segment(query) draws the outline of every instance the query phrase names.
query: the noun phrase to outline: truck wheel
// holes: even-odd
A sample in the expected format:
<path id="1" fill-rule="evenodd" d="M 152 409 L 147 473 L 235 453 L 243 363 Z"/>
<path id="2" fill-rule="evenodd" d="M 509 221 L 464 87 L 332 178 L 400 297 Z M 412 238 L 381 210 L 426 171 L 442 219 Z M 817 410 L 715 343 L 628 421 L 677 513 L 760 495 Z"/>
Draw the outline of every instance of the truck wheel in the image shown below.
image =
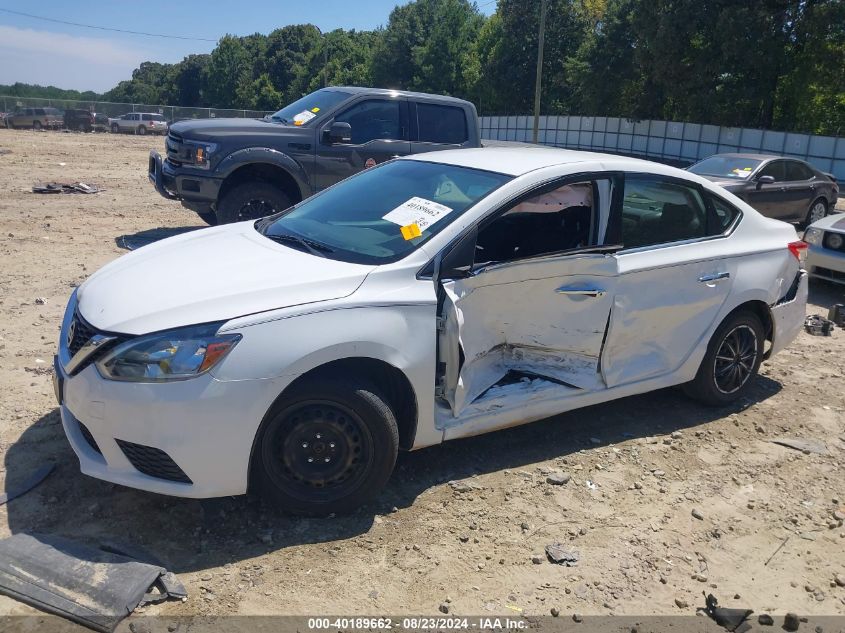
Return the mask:
<path id="1" fill-rule="evenodd" d="M 140 135 L 146 135 L 147 130 L 145 126 L 142 125 L 137 128 L 137 134 Z"/>
<path id="2" fill-rule="evenodd" d="M 255 220 L 285 210 L 291 206 L 291 202 L 287 195 L 279 188 L 266 182 L 256 181 L 251 181 L 237 185 L 227 192 L 218 204 L 216 213 L 219 224 L 223 224 L 249 220 Z"/>
<path id="3" fill-rule="evenodd" d="M 762 323 L 757 315 L 750 311 L 740 310 L 732 314 L 717 328 L 708 345 L 707 351 L 694 380 L 684 385 L 684 393 L 705 404 L 712 406 L 724 406 L 738 399 L 744 394 L 762 362 L 765 337 Z"/>
<path id="4" fill-rule="evenodd" d="M 39 120 L 35 120 L 33 123 L 33 129 L 36 130 L 40 130 L 42 129 L 42 125 L 40 121 Z"/>
<path id="5" fill-rule="evenodd" d="M 111 125 L 111 133 L 117 134 L 118 132 L 119 134 L 119 128 L 118 124 L 115 123 Z"/>
<path id="6" fill-rule="evenodd" d="M 308 382 L 281 398 L 270 411 L 259 433 L 253 458 L 255 480 L 264 496 L 285 510 L 298 514 L 323 515 L 353 511 L 378 493 L 390 478 L 398 454 L 398 430 L 394 413 L 374 386 L 359 378 L 349 377 L 345 379 L 327 379 Z"/>
<path id="7" fill-rule="evenodd" d="M 197 215 L 206 223 L 211 226 L 217 226 L 218 222 L 216 214 L 213 212 L 197 212 Z"/>

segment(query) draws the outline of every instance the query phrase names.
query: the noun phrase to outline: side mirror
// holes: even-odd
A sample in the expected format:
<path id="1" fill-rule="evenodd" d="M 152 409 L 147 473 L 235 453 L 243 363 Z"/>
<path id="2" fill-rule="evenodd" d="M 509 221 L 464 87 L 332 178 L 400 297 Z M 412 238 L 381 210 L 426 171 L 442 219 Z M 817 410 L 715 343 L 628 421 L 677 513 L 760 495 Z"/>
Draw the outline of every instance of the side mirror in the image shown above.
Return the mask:
<path id="1" fill-rule="evenodd" d="M 769 175 L 762 175 L 757 178 L 756 185 L 757 189 L 760 189 L 763 184 L 774 184 L 775 180 L 773 176 Z"/>
<path id="2" fill-rule="evenodd" d="M 344 122 L 333 122 L 329 128 L 324 131 L 324 139 L 330 143 L 351 143 L 352 137 L 352 133 L 351 124 Z"/>

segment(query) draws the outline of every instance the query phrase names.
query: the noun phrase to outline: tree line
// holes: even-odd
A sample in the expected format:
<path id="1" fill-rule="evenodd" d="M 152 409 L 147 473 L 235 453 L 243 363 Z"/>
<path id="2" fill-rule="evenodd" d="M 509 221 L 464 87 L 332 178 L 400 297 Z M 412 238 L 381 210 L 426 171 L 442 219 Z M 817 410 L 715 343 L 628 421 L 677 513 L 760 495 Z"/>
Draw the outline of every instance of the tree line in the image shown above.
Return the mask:
<path id="1" fill-rule="evenodd" d="M 548 0 L 541 113 L 662 119 L 845 135 L 845 1 L 839 0 L 569 0 Z M 338 30 L 322 33 L 313 25 L 289 25 L 265 35 L 223 36 L 209 55 L 190 55 L 177 64 L 143 63 L 130 78 L 103 95 L 106 100 L 211 107 L 274 110 L 308 92 L 326 85 L 370 85 L 453 95 L 473 100 L 481 114 L 524 114 L 532 111 L 539 17 L 541 0 L 498 0 L 496 11 L 488 18 L 469 0 L 416 0 L 393 9 L 386 25 L 373 31 Z"/>

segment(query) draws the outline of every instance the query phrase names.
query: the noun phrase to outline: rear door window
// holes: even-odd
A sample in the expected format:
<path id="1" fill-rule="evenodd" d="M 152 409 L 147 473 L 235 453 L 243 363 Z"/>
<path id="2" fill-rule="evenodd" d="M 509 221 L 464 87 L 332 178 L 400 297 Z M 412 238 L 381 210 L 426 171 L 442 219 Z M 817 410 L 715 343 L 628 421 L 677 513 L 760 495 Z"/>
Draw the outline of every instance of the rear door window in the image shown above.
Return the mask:
<path id="1" fill-rule="evenodd" d="M 624 248 L 628 249 L 702 238 L 707 236 L 707 215 L 700 192 L 691 186 L 656 176 L 628 175 L 625 179 L 621 231 Z"/>
<path id="2" fill-rule="evenodd" d="M 462 144 L 468 140 L 468 131 L 465 113 L 462 108 L 428 103 L 416 103 L 419 142 L 446 144 Z"/>
<path id="3" fill-rule="evenodd" d="M 786 180 L 786 161 L 778 160 L 768 164 L 761 170 L 759 176 L 772 176 L 776 182 L 782 182 Z"/>
<path id="4" fill-rule="evenodd" d="M 814 175 L 811 169 L 804 164 L 796 161 L 784 161 L 786 164 L 786 180 L 791 181 L 803 181 L 811 179 Z"/>

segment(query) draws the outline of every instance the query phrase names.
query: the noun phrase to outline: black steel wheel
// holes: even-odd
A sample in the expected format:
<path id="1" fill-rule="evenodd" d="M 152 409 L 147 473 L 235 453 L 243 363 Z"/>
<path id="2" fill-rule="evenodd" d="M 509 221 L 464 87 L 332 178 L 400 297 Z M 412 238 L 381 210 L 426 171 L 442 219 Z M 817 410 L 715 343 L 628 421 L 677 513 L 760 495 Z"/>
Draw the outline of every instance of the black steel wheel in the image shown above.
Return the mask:
<path id="1" fill-rule="evenodd" d="M 758 370 L 763 358 L 765 335 L 760 318 L 753 312 L 745 310 L 737 310 L 728 316 L 717 329 L 709 342 L 707 351 L 694 380 L 683 387 L 686 393 L 706 404 L 717 406 L 726 405 L 741 397 L 748 387 Z"/>
<path id="2" fill-rule="evenodd" d="M 384 399 L 369 384 L 352 379 L 346 381 L 328 380 L 304 384 L 278 402 L 266 420 L 260 433 L 253 463 L 264 492 L 277 504 L 294 513 L 319 515 L 348 512 L 355 509 L 380 490 L 390 477 L 398 450 L 398 432 L 394 414 Z"/>
<path id="3" fill-rule="evenodd" d="M 225 194 L 218 204 L 217 213 L 218 223 L 222 224 L 259 219 L 286 209 L 292 205 L 288 196 L 280 189 L 272 184 L 260 181 L 250 181 L 235 186 Z"/>

